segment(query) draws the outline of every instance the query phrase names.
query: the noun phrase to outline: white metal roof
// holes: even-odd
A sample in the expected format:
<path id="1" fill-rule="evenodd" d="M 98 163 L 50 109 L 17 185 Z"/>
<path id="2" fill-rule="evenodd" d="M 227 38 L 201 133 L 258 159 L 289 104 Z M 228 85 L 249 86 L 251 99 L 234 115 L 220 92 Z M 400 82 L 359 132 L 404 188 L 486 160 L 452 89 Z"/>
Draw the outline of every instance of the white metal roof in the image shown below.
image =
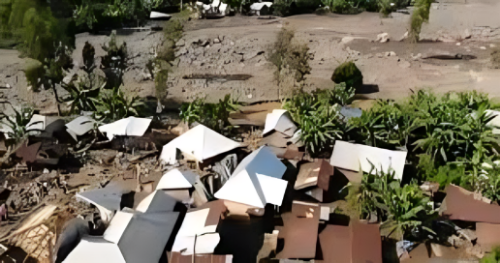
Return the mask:
<path id="1" fill-rule="evenodd" d="M 288 182 L 281 179 L 286 170 L 286 166 L 266 147 L 262 147 L 245 158 L 242 161 L 235 170 L 231 177 L 215 195 L 218 199 L 222 199 L 245 204 L 256 207 L 263 208 L 267 202 L 276 205 L 281 205 L 286 188 Z"/>
<path id="2" fill-rule="evenodd" d="M 297 129 L 296 125 L 293 122 L 287 110 L 275 109 L 272 113 L 268 113 L 266 117 L 265 127 L 263 133 L 266 134 L 274 130 L 278 131 L 289 136 L 293 136 L 294 133 Z"/>
<path id="3" fill-rule="evenodd" d="M 122 119 L 112 123 L 103 125 L 98 128 L 100 132 L 105 133 L 109 140 L 112 140 L 116 135 L 127 136 L 143 136 L 150 124 L 152 120 L 144 118 L 128 117 L 129 118 Z"/>
<path id="4" fill-rule="evenodd" d="M 389 168 L 393 169 L 395 173 L 395 178 L 402 180 L 407 152 L 405 151 L 393 151 L 369 146 L 350 143 L 344 141 L 336 140 L 330 162 L 332 166 L 355 171 L 362 170 L 367 173 L 371 171 L 373 167 L 374 171 L 381 170 L 385 172 L 389 171 Z"/>
<path id="5" fill-rule="evenodd" d="M 191 188 L 196 181 L 197 175 L 191 171 L 186 170 L 182 171 L 178 169 L 173 169 L 164 174 L 157 185 L 156 189 L 180 189 Z"/>
<path id="6" fill-rule="evenodd" d="M 177 149 L 184 153 L 194 157 L 197 161 L 202 162 L 206 159 L 213 157 L 241 146 L 241 144 L 225 137 L 222 135 L 202 125 L 198 125 L 170 142 L 163 147 L 160 159 L 161 159 L 170 164 L 174 164 L 176 161 L 176 157 Z"/>

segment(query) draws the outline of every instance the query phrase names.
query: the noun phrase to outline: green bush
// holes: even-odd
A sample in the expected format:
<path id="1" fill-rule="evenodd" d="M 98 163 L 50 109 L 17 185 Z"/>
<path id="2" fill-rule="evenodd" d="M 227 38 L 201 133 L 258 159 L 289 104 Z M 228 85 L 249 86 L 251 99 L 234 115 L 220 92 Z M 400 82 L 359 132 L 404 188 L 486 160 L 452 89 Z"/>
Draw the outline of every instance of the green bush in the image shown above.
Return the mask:
<path id="1" fill-rule="evenodd" d="M 303 91 L 297 91 L 284 102 L 283 108 L 289 111 L 293 119 L 301 130 L 300 135 L 300 139 L 306 146 L 309 152 L 313 154 L 317 154 L 326 149 L 330 149 L 336 139 L 342 139 L 345 132 L 345 124 L 341 122 L 340 113 L 340 107 L 348 103 L 350 103 L 354 94 L 352 89 L 346 89 L 344 85 L 340 85 L 331 90 L 319 90 L 315 91 L 310 94 Z"/>
<path id="2" fill-rule="evenodd" d="M 358 207 L 361 218 L 370 219 L 378 219 L 381 223 L 381 234 L 399 240 L 405 239 L 415 234 L 416 230 L 432 232 L 432 230 L 426 228 L 424 222 L 430 219 L 434 212 L 429 204 L 430 198 L 425 196 L 420 188 L 416 184 L 412 183 L 401 186 L 400 182 L 394 178 L 394 171 L 385 172 L 372 170 L 372 172 L 363 174 L 361 185 L 350 184 L 348 199 L 350 203 Z"/>
<path id="3" fill-rule="evenodd" d="M 483 263 L 496 263 L 500 262 L 500 247 L 495 247 L 491 252 L 483 257 L 480 262 Z"/>
<path id="4" fill-rule="evenodd" d="M 204 99 L 199 98 L 190 103 L 183 103 L 180 110 L 180 119 L 188 124 L 198 122 L 220 133 L 227 133 L 232 127 L 229 121 L 229 115 L 231 111 L 235 111 L 238 107 L 239 103 L 233 100 L 228 93 L 224 98 L 217 103 L 206 103 Z"/>
<path id="5" fill-rule="evenodd" d="M 335 83 L 345 83 L 348 87 L 352 87 L 356 89 L 362 86 L 363 84 L 363 76 L 361 72 L 357 67 L 354 62 L 350 61 L 343 63 L 336 68 L 331 78 Z"/>

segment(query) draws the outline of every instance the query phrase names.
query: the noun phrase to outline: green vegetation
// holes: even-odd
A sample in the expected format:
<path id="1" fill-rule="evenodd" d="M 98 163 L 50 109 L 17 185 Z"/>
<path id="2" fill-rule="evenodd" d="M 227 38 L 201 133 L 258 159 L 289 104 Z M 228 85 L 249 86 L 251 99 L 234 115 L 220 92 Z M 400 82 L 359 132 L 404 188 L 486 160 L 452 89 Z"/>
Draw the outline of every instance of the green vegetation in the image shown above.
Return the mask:
<path id="1" fill-rule="evenodd" d="M 118 25 L 128 21 L 137 24 L 147 17 L 150 6 L 145 1 L 135 0 L 79 0 L 75 1 L 75 7 L 74 16 L 77 26 L 85 25 L 88 29 L 95 30 L 107 26 Z M 161 5 L 162 1 L 155 1 L 153 5 Z"/>
<path id="2" fill-rule="evenodd" d="M 429 19 L 430 10 L 433 0 L 415 0 L 414 9 L 411 19 L 410 26 L 411 27 L 410 34 L 410 39 L 415 42 L 419 40 L 419 37 L 423 23 L 428 21 Z"/>
<path id="3" fill-rule="evenodd" d="M 128 97 L 116 87 L 110 92 L 108 91 L 102 91 L 100 98 L 100 102 L 98 106 L 98 110 L 95 114 L 96 119 L 107 122 L 115 121 L 121 119 L 132 116 L 140 116 L 140 109 L 146 105 L 136 96 Z"/>
<path id="4" fill-rule="evenodd" d="M 498 152 L 500 148 L 498 136 L 493 134 L 493 127 L 488 124 L 494 116 L 488 115 L 486 109 L 496 108 L 484 94 L 475 92 L 449 93 L 438 97 L 427 90 L 421 90 L 407 99 L 399 102 L 379 100 L 371 109 L 364 111 L 360 117 L 351 118 L 345 123 L 338 113 L 339 105 L 348 104 L 353 95 L 345 89 L 336 91 L 316 91 L 311 94 L 299 93 L 286 101 L 283 107 L 290 111 L 292 117 L 302 131 L 302 139 L 311 154 L 316 155 L 331 151 L 335 138 L 391 150 L 404 149 L 408 151 L 407 159 L 417 172 L 415 179 L 421 182 L 426 181 L 439 182 L 442 188 L 451 183 L 459 185 L 469 190 L 478 192 L 495 201 L 499 199 L 497 190 L 500 185 Z M 335 99 L 332 93 L 347 99 Z"/>
<path id="5" fill-rule="evenodd" d="M 336 68 L 331 78 L 335 83 L 345 83 L 348 87 L 352 87 L 356 89 L 362 86 L 363 84 L 363 76 L 361 72 L 357 67 L 354 62 L 350 61 L 343 63 Z"/>
<path id="6" fill-rule="evenodd" d="M 24 107 L 19 111 L 13 108 L 14 112 L 14 116 L 1 116 L 1 124 L 6 126 L 11 130 L 7 134 L 9 138 L 14 144 L 20 142 L 25 139 L 28 134 L 34 132 L 38 132 L 38 130 L 32 129 L 28 131 L 31 125 L 34 125 L 38 123 L 33 123 L 29 125 L 30 121 L 34 114 L 34 110 L 32 108 L 28 108 Z"/>
<path id="7" fill-rule="evenodd" d="M 181 107 L 180 114 L 181 120 L 189 124 L 196 122 L 200 123 L 220 133 L 226 133 L 231 130 L 232 126 L 229 122 L 229 116 L 230 112 L 236 110 L 239 105 L 238 102 L 234 101 L 229 94 L 217 103 L 214 104 L 210 103 L 206 103 L 204 99 L 199 98 L 190 103 L 184 103 Z"/>
<path id="8" fill-rule="evenodd" d="M 426 221 L 430 220 L 435 212 L 429 204 L 430 198 L 425 196 L 418 186 L 414 183 L 407 184 L 402 186 L 400 182 L 394 178 L 394 171 L 390 171 L 386 173 L 379 171 L 374 173 L 370 172 L 363 175 L 361 184 L 357 185 L 351 184 L 349 187 L 348 201 L 352 206 L 357 207 L 361 217 L 366 219 L 382 221 L 381 230 L 383 235 L 399 240 L 408 239 L 418 231 L 424 230 L 433 233 L 429 228 L 425 227 Z"/>
<path id="9" fill-rule="evenodd" d="M 496 247 L 488 254 L 483 257 L 480 262 L 483 263 L 496 263 L 500 262 L 500 247 Z"/>
<path id="10" fill-rule="evenodd" d="M 297 91 L 284 102 L 283 108 L 288 110 L 295 121 L 301 129 L 300 136 L 301 141 L 304 142 L 307 148 L 312 154 L 316 154 L 327 149 L 331 149 L 332 143 L 337 139 L 342 139 L 345 132 L 346 125 L 342 122 L 340 114 L 340 107 L 350 103 L 354 95 L 353 89 L 347 89 L 345 85 L 338 85 L 332 90 L 319 90 L 309 93 L 302 91 Z"/>

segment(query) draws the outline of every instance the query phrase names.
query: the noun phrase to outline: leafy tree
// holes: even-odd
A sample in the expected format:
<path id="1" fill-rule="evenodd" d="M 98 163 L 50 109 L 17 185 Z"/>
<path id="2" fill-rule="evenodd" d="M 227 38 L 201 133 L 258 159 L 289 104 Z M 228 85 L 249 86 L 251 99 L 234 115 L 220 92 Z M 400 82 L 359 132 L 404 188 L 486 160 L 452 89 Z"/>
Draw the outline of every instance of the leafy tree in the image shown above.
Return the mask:
<path id="1" fill-rule="evenodd" d="M 84 25 L 94 31 L 103 26 L 118 25 L 128 21 L 140 21 L 147 17 L 147 10 L 150 8 L 147 3 L 139 0 L 81 0 L 76 2 L 76 9 L 74 12 L 74 17 L 77 25 L 79 26 Z"/>
<path id="2" fill-rule="evenodd" d="M 481 259 L 480 263 L 496 263 L 500 262 L 500 249 L 499 247 L 495 247 L 491 252 Z"/>
<path id="3" fill-rule="evenodd" d="M 430 12 L 431 5 L 433 2 L 433 0 L 415 0 L 414 9 L 413 13 L 411 17 L 411 22 L 410 39 L 413 41 L 417 41 L 419 40 L 419 36 L 422 28 L 423 23 L 428 21 Z"/>

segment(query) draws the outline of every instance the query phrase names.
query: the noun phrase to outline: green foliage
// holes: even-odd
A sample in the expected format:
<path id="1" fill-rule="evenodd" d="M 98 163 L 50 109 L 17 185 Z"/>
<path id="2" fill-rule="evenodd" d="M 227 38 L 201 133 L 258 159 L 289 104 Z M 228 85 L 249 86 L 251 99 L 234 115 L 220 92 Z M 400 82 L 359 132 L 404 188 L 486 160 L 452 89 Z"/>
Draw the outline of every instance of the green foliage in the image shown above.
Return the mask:
<path id="1" fill-rule="evenodd" d="M 92 30 L 96 30 L 101 27 L 113 25 L 118 25 L 128 21 L 140 21 L 147 17 L 147 12 L 149 8 L 146 4 L 150 2 L 145 2 L 138 0 L 80 0 L 82 1 L 77 1 L 76 8 L 74 12 L 74 16 L 77 26 L 85 25 Z"/>
<path id="2" fill-rule="evenodd" d="M 412 183 L 401 186 L 399 181 L 394 178 L 395 173 L 392 170 L 388 172 L 376 171 L 374 166 L 372 172 L 363 175 L 362 181 L 360 185 L 351 185 L 349 197 L 351 202 L 356 202 L 359 204 L 360 214 L 362 218 L 376 218 L 382 222 L 381 229 L 385 235 L 399 240 L 405 239 L 418 229 L 430 231 L 423 224 L 434 212 L 429 204 L 429 198 L 423 194 L 418 185 Z"/>
<path id="3" fill-rule="evenodd" d="M 273 14 L 277 16 L 282 16 L 282 17 L 291 15 L 292 14 L 291 5 L 294 1 L 292 0 L 276 0 L 273 4 Z"/>
<path id="4" fill-rule="evenodd" d="M 336 68 L 331 78 L 335 83 L 340 83 L 344 82 L 349 87 L 353 87 L 356 89 L 362 86 L 363 84 L 363 76 L 361 72 L 357 67 L 354 62 L 350 61 L 343 63 Z"/>
<path id="5" fill-rule="evenodd" d="M 479 190 L 483 196 L 495 202 L 500 201 L 500 163 L 498 160 L 493 162 L 490 158 L 486 158 L 488 159 L 482 164 L 482 168 L 481 175 L 479 178 Z"/>
<path id="6" fill-rule="evenodd" d="M 205 103 L 204 99 L 200 98 L 196 99 L 190 103 L 185 103 L 181 106 L 180 115 L 181 120 L 189 124 L 196 122 L 198 122 L 218 132 L 223 133 L 232 127 L 229 121 L 229 116 L 230 112 L 236 110 L 239 104 L 233 100 L 229 94 L 217 103 L 214 104 L 210 103 Z"/>
<path id="7" fill-rule="evenodd" d="M 6 133 L 14 143 L 18 143 L 25 139 L 27 135 L 34 132 L 38 132 L 38 130 L 30 129 L 29 131 L 27 130 L 30 126 L 38 124 L 37 123 L 33 123 L 29 125 L 30 121 L 34 114 L 34 110 L 31 108 L 23 108 L 19 111 L 13 108 L 14 112 L 14 116 L 4 116 L 1 120 L 2 124 L 7 126 L 10 131 Z"/>
<path id="8" fill-rule="evenodd" d="M 411 26 L 410 34 L 410 38 L 414 41 L 418 41 L 422 26 L 423 23 L 428 21 L 430 12 L 431 5 L 433 2 L 433 0 L 415 0 L 414 9 L 413 13 L 411 17 L 410 28 Z"/>
<path id="9" fill-rule="evenodd" d="M 466 169 L 465 165 L 459 162 L 449 163 L 442 166 L 436 167 L 435 163 L 431 155 L 425 154 L 420 154 L 419 157 L 419 162 L 417 166 L 422 181 L 438 182 L 440 186 L 440 189 L 444 190 L 447 185 L 452 184 L 458 185 L 466 188 L 470 188 L 467 184 L 465 179 L 467 178 Z"/>
<path id="10" fill-rule="evenodd" d="M 114 121 L 132 116 L 140 116 L 140 109 L 145 106 L 143 102 L 136 96 L 128 97 L 116 87 L 111 91 L 105 91 L 101 92 L 100 98 L 100 102 L 97 113 L 95 115 L 96 119 L 103 121 L 108 122 Z"/>
<path id="11" fill-rule="evenodd" d="M 313 154 L 317 154 L 326 148 L 330 148 L 336 139 L 341 139 L 346 129 L 345 124 L 341 122 L 340 113 L 339 114 L 340 107 L 351 102 L 354 94 L 353 89 L 348 89 L 343 85 L 339 85 L 332 90 L 319 90 L 315 91 L 310 94 L 302 91 L 297 91 L 288 99 L 284 103 L 283 108 L 288 110 L 293 119 L 301 130 L 300 135 L 301 142 L 304 142 L 308 150 Z"/>
<path id="12" fill-rule="evenodd" d="M 496 263 L 500 262 L 500 247 L 496 247 L 488 254 L 487 254 L 482 258 L 480 262 L 483 263 Z"/>

